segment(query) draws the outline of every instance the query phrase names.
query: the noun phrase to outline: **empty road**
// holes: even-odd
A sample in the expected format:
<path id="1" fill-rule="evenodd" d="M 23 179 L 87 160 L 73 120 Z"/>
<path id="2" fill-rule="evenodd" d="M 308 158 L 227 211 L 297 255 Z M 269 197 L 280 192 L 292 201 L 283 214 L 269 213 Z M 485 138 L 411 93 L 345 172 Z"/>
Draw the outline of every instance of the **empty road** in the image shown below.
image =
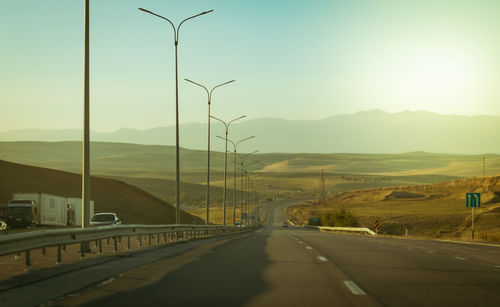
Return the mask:
<path id="1" fill-rule="evenodd" d="M 220 238 L 181 244 L 184 251 L 118 274 L 89 288 L 81 289 L 59 299 L 49 301 L 49 305 L 62 306 L 82 305 L 90 306 L 306 306 L 500 306 L 500 247 L 459 243 L 322 233 L 298 228 L 283 228 L 283 206 L 276 206 L 271 214 L 270 225 L 255 232 L 241 235 L 232 235 Z"/>

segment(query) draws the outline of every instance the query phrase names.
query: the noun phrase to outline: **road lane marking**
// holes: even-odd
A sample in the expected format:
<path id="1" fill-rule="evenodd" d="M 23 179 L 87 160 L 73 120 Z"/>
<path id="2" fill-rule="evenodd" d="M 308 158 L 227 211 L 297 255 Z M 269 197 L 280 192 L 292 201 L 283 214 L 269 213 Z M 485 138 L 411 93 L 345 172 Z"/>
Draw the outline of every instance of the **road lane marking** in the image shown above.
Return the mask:
<path id="1" fill-rule="evenodd" d="M 430 250 L 425 251 L 428 253 L 434 253 L 434 251 Z"/>
<path id="2" fill-rule="evenodd" d="M 456 256 L 453 258 L 460 260 L 468 260 L 465 258 Z"/>
<path id="3" fill-rule="evenodd" d="M 328 261 L 328 259 L 322 256 L 318 256 L 317 258 L 321 261 L 325 261 L 324 262 Z"/>
<path id="4" fill-rule="evenodd" d="M 301 244 L 305 243 L 302 241 L 301 241 L 297 241 Z"/>
<path id="5" fill-rule="evenodd" d="M 358 295 L 365 295 L 367 294 L 352 281 L 344 281 L 345 286 L 353 293 L 351 294 Z"/>
<path id="6" fill-rule="evenodd" d="M 308 246 L 307 245 L 306 249 L 311 250 L 312 250 L 312 247 Z"/>

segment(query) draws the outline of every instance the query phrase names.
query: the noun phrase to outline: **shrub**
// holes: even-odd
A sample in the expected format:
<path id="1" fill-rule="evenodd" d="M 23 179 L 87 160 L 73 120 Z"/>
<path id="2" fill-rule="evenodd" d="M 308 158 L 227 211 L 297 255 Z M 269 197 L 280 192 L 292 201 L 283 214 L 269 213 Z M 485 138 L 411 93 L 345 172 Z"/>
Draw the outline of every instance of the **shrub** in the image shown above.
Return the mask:
<path id="1" fill-rule="evenodd" d="M 320 226 L 337 227 L 355 227 L 359 225 L 357 218 L 349 210 L 343 209 L 338 209 L 331 212 L 327 212 L 320 216 L 319 223 Z"/>

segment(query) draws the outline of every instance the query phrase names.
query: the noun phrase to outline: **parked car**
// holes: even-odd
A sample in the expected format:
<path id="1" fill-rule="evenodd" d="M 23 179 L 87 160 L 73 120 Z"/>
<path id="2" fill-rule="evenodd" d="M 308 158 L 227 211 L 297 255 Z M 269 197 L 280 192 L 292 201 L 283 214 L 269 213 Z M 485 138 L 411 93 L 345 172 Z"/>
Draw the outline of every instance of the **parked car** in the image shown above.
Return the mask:
<path id="1" fill-rule="evenodd" d="M 7 223 L 3 221 L 0 220 L 0 231 L 6 231 L 7 229 Z"/>
<path id="2" fill-rule="evenodd" d="M 283 225 L 284 228 L 288 228 L 288 223 L 286 222 L 284 222 Z"/>
<path id="3" fill-rule="evenodd" d="M 96 226 L 105 225 L 117 225 L 122 224 L 122 222 L 115 213 L 97 213 L 92 216 L 90 223 L 90 225 Z"/>

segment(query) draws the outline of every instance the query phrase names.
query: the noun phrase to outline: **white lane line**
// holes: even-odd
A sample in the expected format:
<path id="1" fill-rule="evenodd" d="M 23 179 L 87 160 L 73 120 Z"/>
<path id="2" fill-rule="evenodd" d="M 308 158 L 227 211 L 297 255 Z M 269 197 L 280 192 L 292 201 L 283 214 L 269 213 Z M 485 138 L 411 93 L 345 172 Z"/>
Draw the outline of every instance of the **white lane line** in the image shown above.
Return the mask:
<path id="1" fill-rule="evenodd" d="M 351 294 L 358 295 L 365 295 L 367 294 L 352 281 L 344 281 L 344 283 L 348 289 L 353 293 Z"/>
<path id="2" fill-rule="evenodd" d="M 322 256 L 318 256 L 317 258 L 321 261 L 325 261 L 324 262 L 328 261 L 328 259 Z"/>
<path id="3" fill-rule="evenodd" d="M 500 268 L 500 265 L 496 265 L 495 267 Z"/>
<path id="4" fill-rule="evenodd" d="M 455 256 L 454 259 L 463 260 L 468 260 L 466 258 Z"/>
<path id="5" fill-rule="evenodd" d="M 312 250 L 312 247 L 308 246 L 307 245 L 306 249 L 311 250 Z"/>
<path id="6" fill-rule="evenodd" d="M 430 250 L 425 251 L 428 253 L 434 253 L 434 251 Z"/>
<path id="7" fill-rule="evenodd" d="M 305 243 L 302 241 L 301 241 L 297 241 L 301 244 Z"/>

